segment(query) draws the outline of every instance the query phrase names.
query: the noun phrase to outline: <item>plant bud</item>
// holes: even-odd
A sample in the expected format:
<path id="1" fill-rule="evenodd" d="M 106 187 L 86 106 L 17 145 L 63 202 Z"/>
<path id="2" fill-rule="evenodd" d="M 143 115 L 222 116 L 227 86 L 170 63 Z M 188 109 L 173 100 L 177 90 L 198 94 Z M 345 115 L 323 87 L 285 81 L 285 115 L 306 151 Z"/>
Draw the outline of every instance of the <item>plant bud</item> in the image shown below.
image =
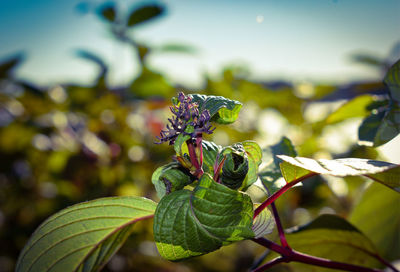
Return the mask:
<path id="1" fill-rule="evenodd" d="M 225 154 L 226 158 L 225 162 L 222 168 L 221 180 L 222 184 L 223 184 L 232 189 L 236 189 L 240 188 L 247 174 L 249 167 L 247 155 L 242 145 L 240 144 L 236 144 L 223 151 L 223 154 Z"/>

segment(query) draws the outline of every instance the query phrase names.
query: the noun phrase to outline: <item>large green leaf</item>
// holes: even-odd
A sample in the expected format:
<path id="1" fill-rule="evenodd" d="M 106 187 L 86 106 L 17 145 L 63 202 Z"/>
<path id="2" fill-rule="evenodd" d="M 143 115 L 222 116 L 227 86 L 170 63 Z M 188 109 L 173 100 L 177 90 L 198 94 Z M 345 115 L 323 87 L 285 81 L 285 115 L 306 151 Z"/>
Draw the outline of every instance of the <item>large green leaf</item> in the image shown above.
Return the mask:
<path id="1" fill-rule="evenodd" d="M 300 252 L 323 258 L 346 263 L 368 267 L 382 267 L 377 258 L 378 254 L 377 250 L 371 241 L 362 233 L 344 219 L 334 215 L 321 215 L 309 224 L 298 229 L 296 231 L 286 235 L 288 242 L 292 248 Z M 291 263 L 290 266 L 295 267 L 295 271 L 319 272 L 326 271 L 334 271 L 330 269 L 295 263 Z"/>
<path id="2" fill-rule="evenodd" d="M 78 204 L 67 208 L 53 215 L 38 227 L 20 254 L 17 264 L 16 271 L 20 272 L 25 271 L 98 271 L 121 246 L 132 231 L 132 225 L 136 222 L 153 216 L 157 204 L 149 199 L 131 196 L 129 197 L 112 197 L 99 199 Z"/>
<path id="3" fill-rule="evenodd" d="M 197 94 L 191 94 L 192 101 L 198 103 L 200 112 L 205 111 L 203 110 L 208 110 L 211 116 L 211 120 L 221 124 L 229 124 L 234 122 L 238 117 L 239 112 L 242 106 L 240 102 L 234 100 L 230 100 L 221 96 L 209 96 Z"/>
<path id="4" fill-rule="evenodd" d="M 165 7 L 161 5 L 157 4 L 150 4 L 138 8 L 132 11 L 128 18 L 127 25 L 130 27 L 143 23 L 160 16 L 164 14 L 165 12 Z"/>
<path id="5" fill-rule="evenodd" d="M 282 173 L 286 181 L 289 182 L 302 177 L 311 173 L 331 175 L 340 177 L 353 176 L 365 176 L 373 180 L 381 183 L 398 192 L 400 192 L 400 165 L 390 163 L 381 161 L 362 159 L 352 158 L 329 160 L 324 159 L 318 160 L 300 157 L 291 157 L 283 155 L 277 156 L 286 162 L 280 164 Z M 295 176 L 285 174 L 287 173 L 299 173 Z"/>
<path id="6" fill-rule="evenodd" d="M 177 191 L 165 196 L 160 202 L 155 212 L 154 225 L 154 236 L 158 250 L 163 257 L 169 260 L 178 260 L 200 255 L 214 251 L 222 246 L 238 241 L 254 237 L 254 233 L 252 229 L 253 205 L 249 196 L 240 192 L 231 189 L 221 184 L 217 183 L 206 173 L 202 177 L 194 191 L 184 190 Z"/>
<path id="7" fill-rule="evenodd" d="M 331 124 L 341 122 L 349 118 L 358 117 L 364 117 L 369 115 L 370 111 L 368 108 L 369 105 L 374 102 L 374 98 L 370 95 L 362 95 L 355 98 L 344 104 L 335 111 L 329 115 L 327 119 L 326 118 L 326 123 Z"/>
<path id="8" fill-rule="evenodd" d="M 284 136 L 277 144 L 267 147 L 263 149 L 263 166 L 259 173 L 259 176 L 264 186 L 268 191 L 269 194 L 271 195 L 285 185 L 285 183 L 280 183 L 279 180 L 282 176 L 279 165 L 282 161 L 277 155 L 284 155 L 295 156 L 297 155 L 293 145 L 289 139 Z"/>
<path id="9" fill-rule="evenodd" d="M 366 235 L 370 238 L 372 242 L 376 245 L 383 257 L 389 260 L 400 259 L 400 195 L 384 187 L 377 184 L 373 183 L 364 193 L 360 201 L 353 210 L 350 216 L 350 221 L 362 231 Z"/>
<path id="10" fill-rule="evenodd" d="M 388 71 L 384 78 L 384 82 L 389 88 L 391 95 L 391 96 L 395 101 L 400 102 L 400 60 L 398 60 Z"/>

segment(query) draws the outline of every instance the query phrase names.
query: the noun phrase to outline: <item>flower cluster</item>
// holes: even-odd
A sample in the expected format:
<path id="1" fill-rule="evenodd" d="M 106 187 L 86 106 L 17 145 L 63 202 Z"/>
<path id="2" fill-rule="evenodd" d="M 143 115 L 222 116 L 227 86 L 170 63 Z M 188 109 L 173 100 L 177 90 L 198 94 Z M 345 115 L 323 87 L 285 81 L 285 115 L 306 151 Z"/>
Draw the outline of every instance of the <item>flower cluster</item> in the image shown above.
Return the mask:
<path id="1" fill-rule="evenodd" d="M 178 95 L 178 101 L 174 106 L 170 107 L 171 112 L 175 115 L 172 118 L 168 119 L 170 125 L 167 125 L 167 129 L 161 131 L 161 137 L 156 137 L 159 141 L 158 144 L 165 142 L 169 142 L 170 145 L 173 145 L 177 137 L 181 134 L 190 136 L 194 138 L 203 133 L 211 134 L 214 130 L 209 122 L 211 117 L 209 111 L 205 110 L 200 113 L 198 108 L 198 104 L 192 101 L 191 97 L 187 96 L 186 97 L 181 91 Z"/>

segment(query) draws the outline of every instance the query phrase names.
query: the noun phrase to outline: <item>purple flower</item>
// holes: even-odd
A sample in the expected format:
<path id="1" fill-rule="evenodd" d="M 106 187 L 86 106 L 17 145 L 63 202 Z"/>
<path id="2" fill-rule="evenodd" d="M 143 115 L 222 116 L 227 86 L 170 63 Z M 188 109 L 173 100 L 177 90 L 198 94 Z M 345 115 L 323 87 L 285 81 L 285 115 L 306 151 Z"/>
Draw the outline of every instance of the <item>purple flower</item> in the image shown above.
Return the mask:
<path id="1" fill-rule="evenodd" d="M 192 101 L 191 97 L 187 96 L 186 97 L 181 91 L 178 95 L 178 101 L 170 109 L 174 116 L 172 118 L 168 119 L 169 123 L 166 127 L 166 130 L 161 130 L 161 137 L 156 138 L 160 141 L 156 144 L 160 144 L 164 142 L 169 142 L 170 145 L 173 145 L 177 137 L 181 134 L 190 136 L 194 138 L 203 133 L 212 134 L 215 128 L 212 128 L 209 122 L 211 117 L 209 111 L 205 110 L 200 113 L 198 108 L 198 104 Z"/>

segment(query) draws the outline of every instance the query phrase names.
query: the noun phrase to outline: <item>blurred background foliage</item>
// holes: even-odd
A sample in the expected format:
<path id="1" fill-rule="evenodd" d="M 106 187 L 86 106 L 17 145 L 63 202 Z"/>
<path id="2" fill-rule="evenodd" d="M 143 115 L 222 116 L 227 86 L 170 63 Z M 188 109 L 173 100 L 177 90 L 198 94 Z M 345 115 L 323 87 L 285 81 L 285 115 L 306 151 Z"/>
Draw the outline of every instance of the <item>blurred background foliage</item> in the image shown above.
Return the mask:
<path id="1" fill-rule="evenodd" d="M 128 195 L 144 196 L 159 201 L 150 180 L 154 170 L 171 159 L 173 149 L 166 145 L 154 144 L 169 115 L 170 98 L 180 91 L 224 96 L 244 103 L 239 120 L 231 126 L 219 126 L 213 135 L 207 137 L 219 144 L 225 145 L 249 139 L 255 140 L 262 146 L 274 144 L 284 135 L 292 140 L 300 156 L 319 158 L 353 157 L 375 159 L 386 159 L 376 148 L 357 145 L 357 129 L 369 103 L 384 98 L 388 91 L 381 81 L 355 82 L 346 85 L 303 83 L 295 84 L 283 81 L 250 81 L 247 66 L 234 65 L 223 68 L 218 76 L 205 76 L 206 82 L 201 90 L 193 90 L 171 84 L 161 73 L 148 66 L 148 55 L 172 52 L 187 55 L 196 54 L 196 48 L 182 44 L 149 45 L 135 39 L 130 30 L 149 21 L 161 19 L 167 7 L 163 4 L 155 3 L 135 6 L 126 17 L 120 14 L 115 2 L 104 2 L 94 10 L 117 43 L 127 44 L 138 58 L 139 74 L 124 87 L 110 87 L 107 82 L 109 68 L 101 56 L 86 50 L 76 50 L 77 56 L 98 66 L 98 75 L 91 85 L 69 84 L 40 87 L 16 77 L 15 73 L 28 57 L 20 52 L 0 60 L 0 242 L 0 271 L 12 271 L 18 254 L 34 230 L 45 218 L 68 205 L 105 196 Z M 152 236 L 152 221 L 137 224 L 132 236 L 103 271 L 246 271 L 264 250 L 251 242 L 243 242 L 229 246 L 208 255 L 177 263 L 166 262 L 158 256 Z M 367 185 L 364 179 L 357 177 L 338 179 L 331 177 L 315 177 L 300 187 L 294 188 L 277 202 L 285 228 L 305 223 L 323 213 L 335 213 L 348 218 L 355 204 L 360 200 Z M 383 73 L 400 56 L 398 43 L 386 59 L 364 54 L 355 54 L 351 57 L 356 62 L 377 67 L 377 73 Z M 329 114 L 352 98 L 360 112 L 349 112 L 329 118 Z M 389 251 L 385 256 L 393 260 L 400 257 L 398 252 Z M 266 196 L 256 190 L 250 194 L 261 201 Z M 353 216 L 354 221 L 363 230 L 363 220 Z M 381 187 L 382 194 L 390 194 L 389 189 Z"/>

